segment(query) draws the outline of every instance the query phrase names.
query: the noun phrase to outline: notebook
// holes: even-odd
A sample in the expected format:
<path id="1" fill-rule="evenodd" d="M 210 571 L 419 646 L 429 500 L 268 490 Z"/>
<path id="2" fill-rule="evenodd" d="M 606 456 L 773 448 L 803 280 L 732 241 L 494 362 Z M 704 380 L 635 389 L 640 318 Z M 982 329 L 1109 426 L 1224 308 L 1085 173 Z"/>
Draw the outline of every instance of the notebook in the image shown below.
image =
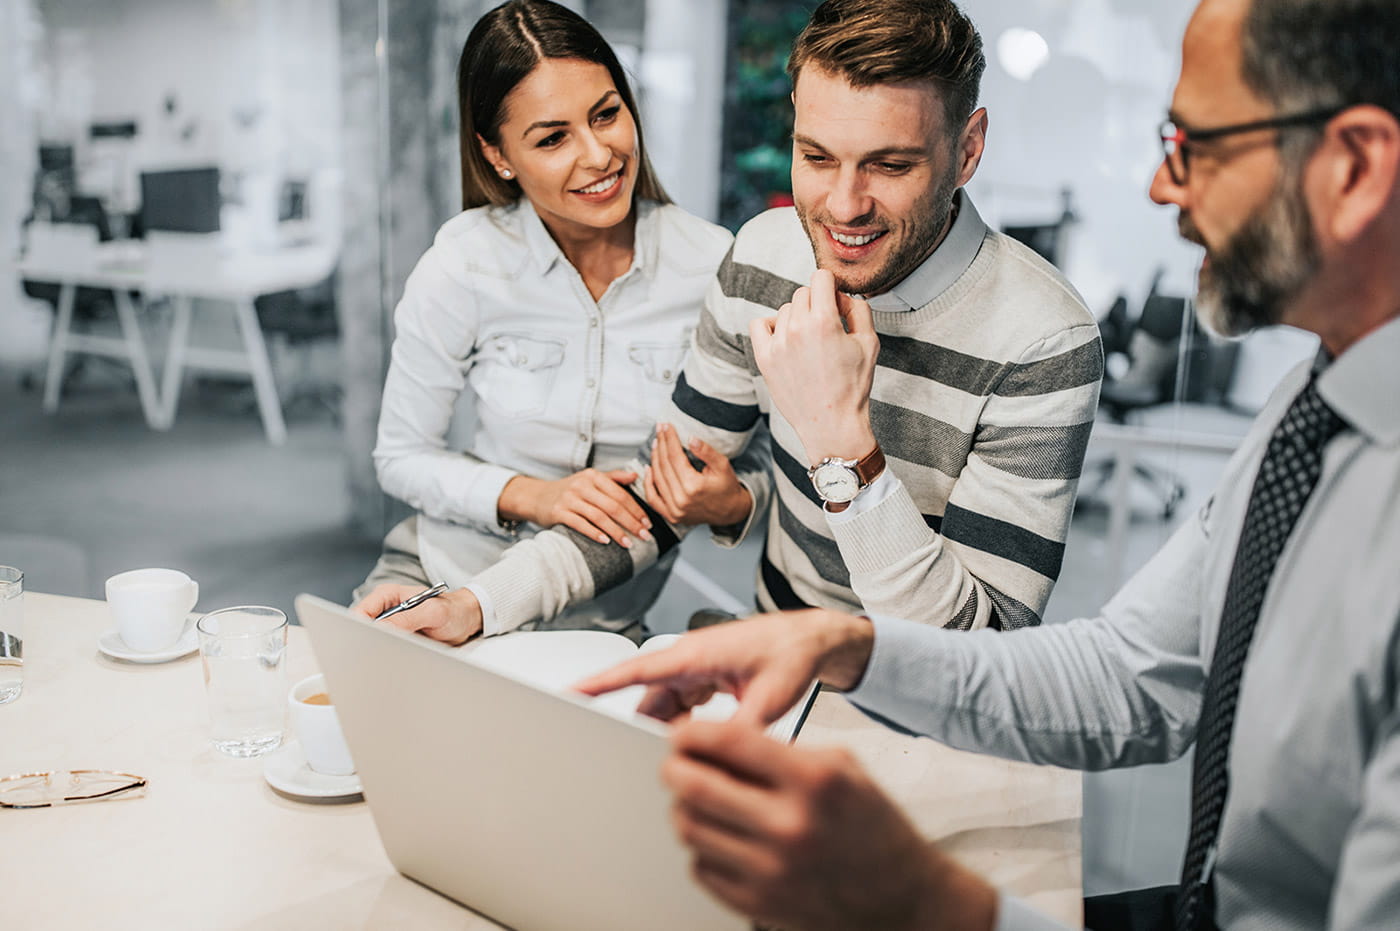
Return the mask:
<path id="1" fill-rule="evenodd" d="M 588 699 L 563 687 L 632 653 L 633 645 L 618 635 L 588 631 L 557 631 L 506 635 L 467 649 L 454 648 L 355 616 L 343 607 L 305 593 L 296 599 L 297 615 L 308 631 L 354 759 L 365 796 L 387 855 L 398 871 L 501 923 L 525 931 L 556 929 L 747 929 L 751 925 L 706 894 L 690 877 L 689 858 L 669 824 L 670 797 L 657 776 L 667 750 L 666 725 L 631 713 L 626 698 Z M 815 693 L 815 688 L 772 731 L 787 738 L 795 733 Z M 524 638 L 555 642 L 552 646 L 530 647 Z M 724 715 L 723 702 L 704 714 Z M 640 690 L 629 693 L 634 707 Z"/>

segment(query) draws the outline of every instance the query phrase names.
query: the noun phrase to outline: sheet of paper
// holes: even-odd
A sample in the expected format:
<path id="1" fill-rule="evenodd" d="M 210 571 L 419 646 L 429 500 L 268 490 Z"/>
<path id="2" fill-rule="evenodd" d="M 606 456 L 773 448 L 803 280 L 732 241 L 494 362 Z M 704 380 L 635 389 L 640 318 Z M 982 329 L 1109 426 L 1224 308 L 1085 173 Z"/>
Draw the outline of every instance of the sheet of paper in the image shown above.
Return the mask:
<path id="1" fill-rule="evenodd" d="M 475 662 L 547 691 L 571 693 L 571 686 L 582 679 L 611 667 L 639 653 L 649 653 L 669 648 L 683 636 L 678 634 L 656 635 L 638 647 L 624 636 L 602 631 L 565 630 L 561 631 L 521 631 L 471 642 L 460 649 Z M 592 704 L 600 710 L 625 720 L 636 719 L 636 709 L 644 694 L 643 687 L 630 687 L 593 699 Z M 777 740 L 791 741 L 816 689 L 815 682 L 800 702 L 767 730 Z M 721 721 L 730 718 L 738 707 L 737 699 L 727 694 L 718 694 L 691 712 L 698 719 Z"/>
<path id="2" fill-rule="evenodd" d="M 475 662 L 545 690 L 573 694 L 571 686 L 582 679 L 607 669 L 635 655 L 639 650 L 632 641 L 620 635 L 604 631 L 580 630 L 522 631 L 474 641 L 460 649 Z M 632 718 L 645 690 L 639 687 L 632 687 L 593 699 L 595 706 L 617 717 Z"/>

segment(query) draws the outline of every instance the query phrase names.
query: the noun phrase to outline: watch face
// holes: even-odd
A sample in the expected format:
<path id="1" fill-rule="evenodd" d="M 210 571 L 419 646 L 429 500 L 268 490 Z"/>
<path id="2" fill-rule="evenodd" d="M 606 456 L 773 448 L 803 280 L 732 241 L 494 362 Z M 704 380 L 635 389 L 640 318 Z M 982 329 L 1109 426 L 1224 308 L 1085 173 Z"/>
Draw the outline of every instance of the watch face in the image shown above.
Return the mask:
<path id="1" fill-rule="evenodd" d="M 817 467 L 813 475 L 813 483 L 820 497 L 827 502 L 842 503 L 853 500 L 859 490 L 859 479 L 852 469 L 836 463 L 825 463 Z"/>

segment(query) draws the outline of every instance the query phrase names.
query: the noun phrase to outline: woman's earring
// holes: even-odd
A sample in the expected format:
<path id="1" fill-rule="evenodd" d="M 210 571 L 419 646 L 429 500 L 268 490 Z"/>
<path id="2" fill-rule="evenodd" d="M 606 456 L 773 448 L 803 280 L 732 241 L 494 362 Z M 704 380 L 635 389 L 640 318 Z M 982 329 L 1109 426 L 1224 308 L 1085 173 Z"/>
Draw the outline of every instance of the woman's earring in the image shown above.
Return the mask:
<path id="1" fill-rule="evenodd" d="M 510 180 L 513 176 L 513 172 L 509 169 L 502 169 L 500 173 L 501 177 L 506 180 Z"/>

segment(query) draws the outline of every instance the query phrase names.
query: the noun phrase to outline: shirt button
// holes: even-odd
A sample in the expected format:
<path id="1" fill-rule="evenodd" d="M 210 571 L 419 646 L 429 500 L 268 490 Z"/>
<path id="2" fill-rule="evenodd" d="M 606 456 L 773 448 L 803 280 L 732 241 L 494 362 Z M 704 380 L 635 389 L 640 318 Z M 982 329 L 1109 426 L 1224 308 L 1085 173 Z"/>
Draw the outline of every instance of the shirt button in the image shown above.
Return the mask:
<path id="1" fill-rule="evenodd" d="M 587 434 L 579 433 L 579 440 L 586 443 L 590 440 Z"/>
<path id="2" fill-rule="evenodd" d="M 586 380 L 586 387 L 590 389 L 594 388 L 596 383 L 594 379 L 591 378 Z"/>
<path id="3" fill-rule="evenodd" d="M 591 318 L 589 322 L 590 328 L 596 328 L 598 324 L 597 318 Z"/>

